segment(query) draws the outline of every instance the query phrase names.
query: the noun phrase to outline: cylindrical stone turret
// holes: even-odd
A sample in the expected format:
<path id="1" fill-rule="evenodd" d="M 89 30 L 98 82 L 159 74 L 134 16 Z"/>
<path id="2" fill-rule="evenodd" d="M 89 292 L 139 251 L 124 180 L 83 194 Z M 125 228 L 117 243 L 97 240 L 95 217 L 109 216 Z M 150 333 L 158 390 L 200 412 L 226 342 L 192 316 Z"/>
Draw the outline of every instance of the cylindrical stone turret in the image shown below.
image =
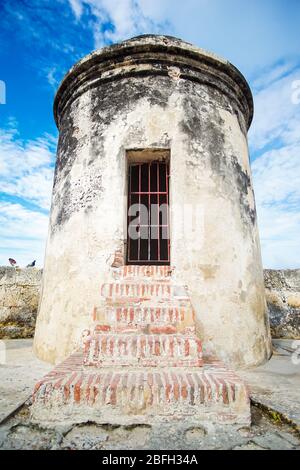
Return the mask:
<path id="1" fill-rule="evenodd" d="M 265 299 L 262 266 L 246 133 L 252 121 L 253 103 L 250 88 L 241 73 L 227 61 L 175 38 L 163 36 L 145 35 L 95 51 L 76 64 L 64 78 L 55 98 L 54 111 L 59 133 L 59 137 L 50 222 L 43 278 L 43 286 L 37 323 L 34 348 L 39 358 L 53 362 L 61 360 L 76 348 L 81 332 L 90 326 L 92 308 L 99 302 L 100 284 L 113 276 L 118 264 L 171 264 L 174 280 L 188 286 L 196 314 L 197 332 L 203 342 L 204 350 L 236 366 L 249 366 L 262 363 L 270 356 L 270 338 Z M 167 244 L 130 242 L 128 235 L 128 208 L 134 198 L 139 204 L 144 196 L 149 202 L 152 197 L 170 206 L 166 224 L 168 232 Z M 152 192 L 152 184 L 156 168 L 170 182 L 163 187 L 157 179 Z"/>

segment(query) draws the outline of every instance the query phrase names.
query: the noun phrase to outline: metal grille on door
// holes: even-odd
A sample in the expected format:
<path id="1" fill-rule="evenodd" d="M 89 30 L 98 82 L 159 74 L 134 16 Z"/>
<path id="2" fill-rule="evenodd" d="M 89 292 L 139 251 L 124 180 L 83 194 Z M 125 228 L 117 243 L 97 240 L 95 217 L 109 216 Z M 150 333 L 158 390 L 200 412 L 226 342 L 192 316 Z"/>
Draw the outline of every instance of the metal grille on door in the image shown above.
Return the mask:
<path id="1" fill-rule="evenodd" d="M 129 166 L 128 197 L 128 239 L 127 264 L 157 264 L 166 265 L 170 264 L 169 209 L 169 163 L 154 161 L 149 163 L 134 163 Z"/>

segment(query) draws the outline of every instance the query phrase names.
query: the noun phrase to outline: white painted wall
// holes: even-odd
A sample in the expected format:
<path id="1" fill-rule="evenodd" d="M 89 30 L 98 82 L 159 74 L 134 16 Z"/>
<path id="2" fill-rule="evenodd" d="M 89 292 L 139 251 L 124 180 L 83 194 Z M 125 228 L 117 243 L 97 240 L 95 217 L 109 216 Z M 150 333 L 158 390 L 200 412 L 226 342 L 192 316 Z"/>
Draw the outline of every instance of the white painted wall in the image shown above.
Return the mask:
<path id="1" fill-rule="evenodd" d="M 69 163 L 58 171 L 53 196 L 50 231 L 47 245 L 42 294 L 35 339 L 35 352 L 41 359 L 57 363 L 74 350 L 83 330 L 91 324 L 92 308 L 100 302 L 100 284 L 107 281 L 112 274 L 111 266 L 116 251 L 124 246 L 126 239 L 127 173 L 126 149 L 165 148 L 170 150 L 171 265 L 175 267 L 174 277 L 189 287 L 197 318 L 198 334 L 203 339 L 204 348 L 236 366 L 252 366 L 264 361 L 270 356 L 270 338 L 267 318 L 259 241 L 256 221 L 251 222 L 250 211 L 255 209 L 249 162 L 245 119 L 228 97 L 204 84 L 190 82 L 171 70 L 168 76 L 132 77 L 109 84 L 102 84 L 83 93 L 69 105 L 62 119 L 61 133 L 65 134 L 67 140 L 75 137 L 72 146 L 60 144 L 58 155 L 66 154 Z M 182 210 L 188 207 L 197 208 L 198 226 L 192 237 L 189 232 L 182 235 Z M 63 205 L 68 206 L 64 221 L 57 224 L 57 216 Z M 71 120 L 71 128 L 62 127 L 66 119 Z M 123 89 L 122 102 L 116 105 L 117 97 Z M 158 89 L 161 97 L 154 97 Z M 140 93 L 142 83 L 145 93 Z M 250 182 L 244 186 L 248 176 Z M 136 96 L 134 90 L 140 90 Z"/>

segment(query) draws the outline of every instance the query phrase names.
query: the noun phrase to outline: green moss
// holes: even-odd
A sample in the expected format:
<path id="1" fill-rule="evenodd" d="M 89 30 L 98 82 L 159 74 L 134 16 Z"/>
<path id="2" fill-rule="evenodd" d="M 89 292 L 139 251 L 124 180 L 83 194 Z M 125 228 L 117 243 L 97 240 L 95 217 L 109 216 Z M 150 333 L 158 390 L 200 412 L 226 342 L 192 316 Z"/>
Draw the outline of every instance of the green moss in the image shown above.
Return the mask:
<path id="1" fill-rule="evenodd" d="M 22 325 L 17 322 L 8 321 L 4 322 L 0 322 L 0 339 L 21 339 L 30 338 L 34 336 L 35 326 L 33 325 Z"/>
<path id="2" fill-rule="evenodd" d="M 269 414 L 272 420 L 277 424 L 282 423 L 281 415 L 277 412 L 272 410 L 269 410 Z"/>

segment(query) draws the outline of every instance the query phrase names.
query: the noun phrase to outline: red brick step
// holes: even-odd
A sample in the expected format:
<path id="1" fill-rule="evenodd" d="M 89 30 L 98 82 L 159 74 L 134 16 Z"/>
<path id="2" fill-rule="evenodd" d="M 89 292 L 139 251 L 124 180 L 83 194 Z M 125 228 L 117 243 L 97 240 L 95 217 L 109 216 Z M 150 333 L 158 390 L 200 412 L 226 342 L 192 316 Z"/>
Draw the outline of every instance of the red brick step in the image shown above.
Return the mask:
<path id="1" fill-rule="evenodd" d="M 123 366 L 133 366 L 137 365 L 145 367 L 154 366 L 160 367 L 167 366 L 179 367 L 182 366 L 192 367 L 203 366 L 201 341 L 195 336 L 190 336 L 178 334 L 158 334 L 154 335 L 136 334 L 97 334 L 86 344 L 84 356 L 84 364 L 90 366 L 104 367 L 116 365 Z"/>
<path id="2" fill-rule="evenodd" d="M 93 318 L 94 333 L 88 335 L 83 351 L 75 353 L 46 376 L 36 386 L 33 397 L 32 418 L 37 421 L 81 422 L 91 420 L 101 423 L 121 424 L 146 423 L 162 420 L 194 419 L 198 421 L 208 421 L 246 425 L 250 423 L 250 407 L 246 386 L 238 377 L 219 363 L 203 364 L 201 344 L 195 333 L 194 312 L 186 287 L 173 284 L 169 267 L 128 266 L 114 270 L 112 274 L 116 281 L 102 285 L 99 306 L 94 309 Z"/>
<path id="3" fill-rule="evenodd" d="M 128 281 L 135 280 L 145 282 L 149 281 L 154 282 L 158 281 L 167 282 L 171 279 L 172 272 L 174 271 L 174 268 L 167 266 L 151 266 L 143 265 L 139 266 L 135 265 L 128 266 L 123 266 L 119 268 L 115 269 L 113 274 L 115 279 Z"/>
<path id="4" fill-rule="evenodd" d="M 78 354 L 73 355 L 36 385 L 33 398 L 33 405 L 31 409 L 32 419 L 38 421 L 72 420 L 73 422 L 90 419 L 99 422 L 122 423 L 145 422 L 162 419 L 166 416 L 177 419 L 185 418 L 189 416 L 201 420 L 209 419 L 216 422 L 250 424 L 250 411 L 248 394 L 245 384 L 233 373 L 218 363 L 206 365 L 202 368 L 154 368 L 138 369 L 116 368 L 112 370 L 78 366 Z"/>
<path id="5" fill-rule="evenodd" d="M 180 301 L 181 300 L 190 300 L 185 286 L 175 285 L 163 283 L 149 283 L 127 282 L 115 282 L 101 285 L 101 295 L 107 299 L 117 299 L 121 298 L 126 300 L 131 299 L 146 300 L 159 298 L 168 300 L 172 299 Z"/>
<path id="6" fill-rule="evenodd" d="M 105 331 L 129 333 L 130 332 L 141 332 L 145 333 L 153 332 L 153 328 L 160 328 L 163 333 L 163 327 L 169 327 L 173 328 L 173 332 L 181 332 L 185 330 L 190 332 L 194 331 L 194 311 L 191 305 L 177 306 L 165 307 L 167 306 L 153 306 L 153 303 L 151 307 L 132 306 L 130 307 L 94 307 L 93 320 L 98 326 L 98 331 Z"/>

